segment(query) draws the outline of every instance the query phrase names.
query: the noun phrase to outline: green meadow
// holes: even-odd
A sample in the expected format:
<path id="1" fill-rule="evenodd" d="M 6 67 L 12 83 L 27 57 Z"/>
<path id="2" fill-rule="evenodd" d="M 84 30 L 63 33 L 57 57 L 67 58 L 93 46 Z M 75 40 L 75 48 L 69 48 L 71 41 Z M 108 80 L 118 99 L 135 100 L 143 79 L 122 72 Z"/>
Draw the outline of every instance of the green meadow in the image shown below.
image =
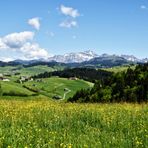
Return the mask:
<path id="1" fill-rule="evenodd" d="M 128 71 L 126 70 L 130 67 L 128 66 L 124 65 L 126 66 L 116 66 L 109 68 L 102 68 L 107 71 L 116 73 L 121 72 Z M 131 69 L 135 69 L 136 65 L 132 66 L 130 66 Z"/>
<path id="2" fill-rule="evenodd" d="M 0 73 L 5 74 L 9 74 L 12 76 L 5 76 L 5 78 L 7 78 L 11 81 L 7 82 L 0 81 L 0 84 L 2 92 L 2 98 L 10 98 L 12 95 L 12 98 L 16 98 L 15 97 L 22 99 L 25 97 L 31 98 L 32 100 L 32 97 L 37 98 L 39 97 L 37 96 L 41 96 L 44 98 L 48 97 L 50 99 L 65 100 L 68 98 L 73 96 L 77 90 L 91 88 L 93 85 L 94 84 L 83 80 L 71 80 L 64 78 L 54 77 L 43 79 L 39 79 L 31 81 L 29 81 L 21 83 L 17 80 L 19 80 L 21 76 L 27 76 L 27 77 L 39 74 L 40 73 L 49 72 L 57 70 L 61 70 L 64 68 L 61 66 L 62 67 L 58 66 L 50 67 L 41 65 L 37 65 L 37 66 L 28 67 L 18 66 L 10 66 L 0 67 Z"/>
<path id="3" fill-rule="evenodd" d="M 39 91 L 40 93 L 45 95 L 46 96 L 53 98 L 54 96 L 58 96 L 61 97 L 62 100 L 64 96 L 64 100 L 65 99 L 66 99 L 74 95 L 76 91 L 82 89 L 86 89 L 93 86 L 93 84 L 89 82 L 87 82 L 83 80 L 70 80 L 66 78 L 50 77 L 52 78 L 47 78 L 35 81 L 29 81 L 23 84 L 28 88 Z M 64 95 L 64 93 L 65 94 L 65 98 Z"/>
<path id="4" fill-rule="evenodd" d="M 29 97 L 33 96 L 35 97 L 39 95 L 55 99 L 59 99 L 64 100 L 74 95 L 77 90 L 91 88 L 93 85 L 94 84 L 83 80 L 70 80 L 65 78 L 51 77 L 52 78 L 40 79 L 39 79 L 32 81 L 25 82 L 21 84 L 15 82 L 11 80 L 15 79 L 13 78 L 12 77 L 10 82 L 5 82 L 1 81 L 0 83 L 3 96 L 2 96 L 3 98 L 7 97 L 11 97 L 11 96 L 15 97 L 16 96 L 21 98 L 22 97 Z"/>
<path id="5" fill-rule="evenodd" d="M 146 148 L 148 144 L 148 104 L 82 104 L 76 104 L 57 102 L 52 101 L 46 99 L 38 98 L 38 100 L 4 100 L 0 99 L 0 147 L 5 148 L 32 148 L 36 147 L 41 148 L 103 148 L 132 148 L 130 147 L 139 148 Z"/>

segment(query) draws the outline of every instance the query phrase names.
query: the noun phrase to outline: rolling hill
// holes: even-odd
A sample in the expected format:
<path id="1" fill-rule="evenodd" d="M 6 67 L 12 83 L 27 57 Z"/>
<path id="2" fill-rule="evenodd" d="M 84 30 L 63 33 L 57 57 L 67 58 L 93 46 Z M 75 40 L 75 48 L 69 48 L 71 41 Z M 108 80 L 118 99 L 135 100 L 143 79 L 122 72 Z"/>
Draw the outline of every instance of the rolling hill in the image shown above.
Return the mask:
<path id="1" fill-rule="evenodd" d="M 24 83 L 24 86 L 29 89 L 32 90 L 30 89 L 37 91 L 41 94 L 47 96 L 51 98 L 58 99 L 66 99 L 74 95 L 77 90 L 83 89 L 87 89 L 92 87 L 93 85 L 94 84 L 83 80 L 70 80 L 66 78 L 50 77 L 52 78 L 38 79 L 39 80 Z"/>
<path id="2" fill-rule="evenodd" d="M 1 83 L 1 87 L 3 96 L 15 96 L 24 97 L 31 96 L 35 95 L 35 93 L 31 91 L 30 91 L 27 89 L 16 83 L 12 82 L 1 82 L 0 85 Z"/>

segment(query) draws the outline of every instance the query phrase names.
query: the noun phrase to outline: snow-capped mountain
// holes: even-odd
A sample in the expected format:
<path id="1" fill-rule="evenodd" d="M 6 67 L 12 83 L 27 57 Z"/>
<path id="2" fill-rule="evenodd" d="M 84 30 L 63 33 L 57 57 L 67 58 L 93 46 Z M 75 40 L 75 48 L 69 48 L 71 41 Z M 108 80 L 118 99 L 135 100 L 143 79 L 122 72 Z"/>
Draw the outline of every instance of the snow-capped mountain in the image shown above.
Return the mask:
<path id="1" fill-rule="evenodd" d="M 47 59 L 27 60 L 29 61 L 21 60 L 14 60 L 15 63 L 26 64 L 30 64 L 38 62 L 55 62 L 68 64 L 72 63 L 79 64 L 77 63 L 83 64 L 83 62 L 86 63 L 100 64 L 101 63 L 103 64 L 104 62 L 109 64 L 109 63 L 113 62 L 120 63 L 146 63 L 148 62 L 148 58 L 143 59 L 139 59 L 136 57 L 132 55 L 114 55 L 116 54 L 110 55 L 105 53 L 101 55 L 99 55 L 90 50 L 86 50 L 88 51 L 73 53 L 69 53 L 62 55 L 56 55 L 52 56 Z"/>
<path id="2" fill-rule="evenodd" d="M 98 55 L 92 51 L 89 50 L 87 51 L 75 53 L 70 53 L 62 55 L 56 55 L 52 57 L 49 58 L 48 61 L 54 61 L 64 63 L 80 63 L 85 61 L 89 61 L 89 60 L 94 58 L 97 57 L 98 57 Z"/>
<path id="3" fill-rule="evenodd" d="M 113 54 L 115 55 L 104 54 L 100 55 L 99 55 L 90 50 L 87 51 L 75 53 L 69 53 L 62 55 L 55 55 L 49 58 L 48 59 L 49 63 L 50 61 L 54 61 L 64 63 L 77 63 L 86 62 L 95 58 L 100 58 L 98 59 L 102 58 L 105 59 L 103 58 L 107 59 L 106 58 L 112 59 L 111 58 L 115 59 L 122 58 L 130 62 L 137 63 L 144 63 L 148 62 L 148 59 L 147 58 L 143 59 L 139 59 L 136 57 L 132 55 L 121 55 L 121 56 Z"/>
<path id="4" fill-rule="evenodd" d="M 120 56 L 129 61 L 136 62 L 140 62 L 142 60 L 140 59 L 139 59 L 136 57 L 132 55 L 122 55 Z"/>
<path id="5" fill-rule="evenodd" d="M 141 62 L 144 63 L 148 63 L 148 58 L 145 58 L 144 60 L 143 58 Z"/>
<path id="6" fill-rule="evenodd" d="M 132 55 L 121 55 L 121 57 L 122 57 L 128 61 L 130 61 L 136 63 L 147 63 L 148 62 L 148 58 L 140 59 Z"/>

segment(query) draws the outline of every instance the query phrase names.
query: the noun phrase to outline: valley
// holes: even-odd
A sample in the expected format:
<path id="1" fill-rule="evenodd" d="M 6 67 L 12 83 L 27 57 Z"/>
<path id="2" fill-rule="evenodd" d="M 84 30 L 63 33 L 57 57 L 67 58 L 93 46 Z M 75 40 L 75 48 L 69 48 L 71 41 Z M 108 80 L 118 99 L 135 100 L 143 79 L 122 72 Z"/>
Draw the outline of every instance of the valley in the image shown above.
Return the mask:
<path id="1" fill-rule="evenodd" d="M 26 68 L 22 66 L 11 66 L 1 67 L 0 69 L 1 75 L 6 78 L 5 79 L 0 81 L 1 88 L 2 94 L 1 98 L 18 97 L 27 97 L 25 98 L 41 96 L 47 97 L 50 99 L 64 100 L 68 98 L 73 96 L 76 92 L 77 90 L 90 88 L 93 87 L 93 83 L 85 81 L 81 79 L 77 79 L 75 80 L 68 78 L 62 78 L 54 76 L 50 78 L 43 78 L 33 79 L 29 78 L 31 77 L 38 74 L 46 72 L 51 72 L 63 69 L 62 67 L 51 67 L 39 65 L 38 66 L 26 67 Z M 4 81 L 7 79 L 9 81 Z"/>

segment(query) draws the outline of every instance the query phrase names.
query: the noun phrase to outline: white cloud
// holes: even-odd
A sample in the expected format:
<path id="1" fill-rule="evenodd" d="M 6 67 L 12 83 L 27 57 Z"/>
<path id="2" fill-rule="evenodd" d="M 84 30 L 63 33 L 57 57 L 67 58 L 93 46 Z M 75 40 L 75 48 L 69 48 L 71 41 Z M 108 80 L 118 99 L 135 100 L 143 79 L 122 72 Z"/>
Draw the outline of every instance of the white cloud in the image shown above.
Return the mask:
<path id="1" fill-rule="evenodd" d="M 70 28 L 75 27 L 77 26 L 77 22 L 73 20 L 66 20 L 60 24 L 60 27 Z"/>
<path id="2" fill-rule="evenodd" d="M 40 28 L 40 19 L 37 17 L 33 18 L 28 20 L 28 24 L 35 28 L 37 30 L 41 29 Z"/>
<path id="3" fill-rule="evenodd" d="M 39 46 L 38 44 L 33 42 L 34 34 L 33 32 L 25 31 L 26 32 L 14 33 L 10 34 L 5 36 L 1 38 L 0 39 L 0 50 L 5 50 L 11 53 L 18 55 L 18 54 L 22 56 L 18 57 L 18 58 L 29 59 L 37 59 L 42 58 L 46 59 L 49 55 L 47 51 Z"/>
<path id="4" fill-rule="evenodd" d="M 60 27 L 70 28 L 75 27 L 77 26 L 77 22 L 76 19 L 79 15 L 80 17 L 80 14 L 77 9 L 75 9 L 71 7 L 67 7 L 63 5 L 61 5 L 60 8 L 60 12 L 66 16 L 68 16 L 64 21 L 59 24 Z"/>
<path id="5" fill-rule="evenodd" d="M 27 42 L 29 43 L 24 44 L 24 46 L 22 46 L 20 50 L 24 53 L 24 56 L 28 59 L 37 59 L 42 58 L 47 59 L 49 55 L 48 56 L 48 52 L 44 49 L 39 47 L 40 46 L 36 43 L 31 43 Z"/>
<path id="6" fill-rule="evenodd" d="M 13 58 L 5 57 L 0 57 L 0 61 L 7 62 L 13 61 L 14 59 Z"/>
<path id="7" fill-rule="evenodd" d="M 20 48 L 24 43 L 33 39 L 34 35 L 34 33 L 29 31 L 25 31 L 23 32 L 17 33 L 13 33 L 6 36 L 1 39 L 3 46 L 10 48 Z"/>
<path id="8" fill-rule="evenodd" d="M 140 8 L 142 9 L 146 9 L 148 8 L 144 5 L 141 5 Z"/>
<path id="9" fill-rule="evenodd" d="M 0 50 L 7 48 L 6 47 L 6 46 L 3 42 L 1 38 L 0 39 Z"/>
<path id="10" fill-rule="evenodd" d="M 75 9 L 71 7 L 67 7 L 63 5 L 61 5 L 60 9 L 61 13 L 67 16 L 69 16 L 75 18 L 79 16 L 80 16 L 80 15 L 77 9 Z"/>

